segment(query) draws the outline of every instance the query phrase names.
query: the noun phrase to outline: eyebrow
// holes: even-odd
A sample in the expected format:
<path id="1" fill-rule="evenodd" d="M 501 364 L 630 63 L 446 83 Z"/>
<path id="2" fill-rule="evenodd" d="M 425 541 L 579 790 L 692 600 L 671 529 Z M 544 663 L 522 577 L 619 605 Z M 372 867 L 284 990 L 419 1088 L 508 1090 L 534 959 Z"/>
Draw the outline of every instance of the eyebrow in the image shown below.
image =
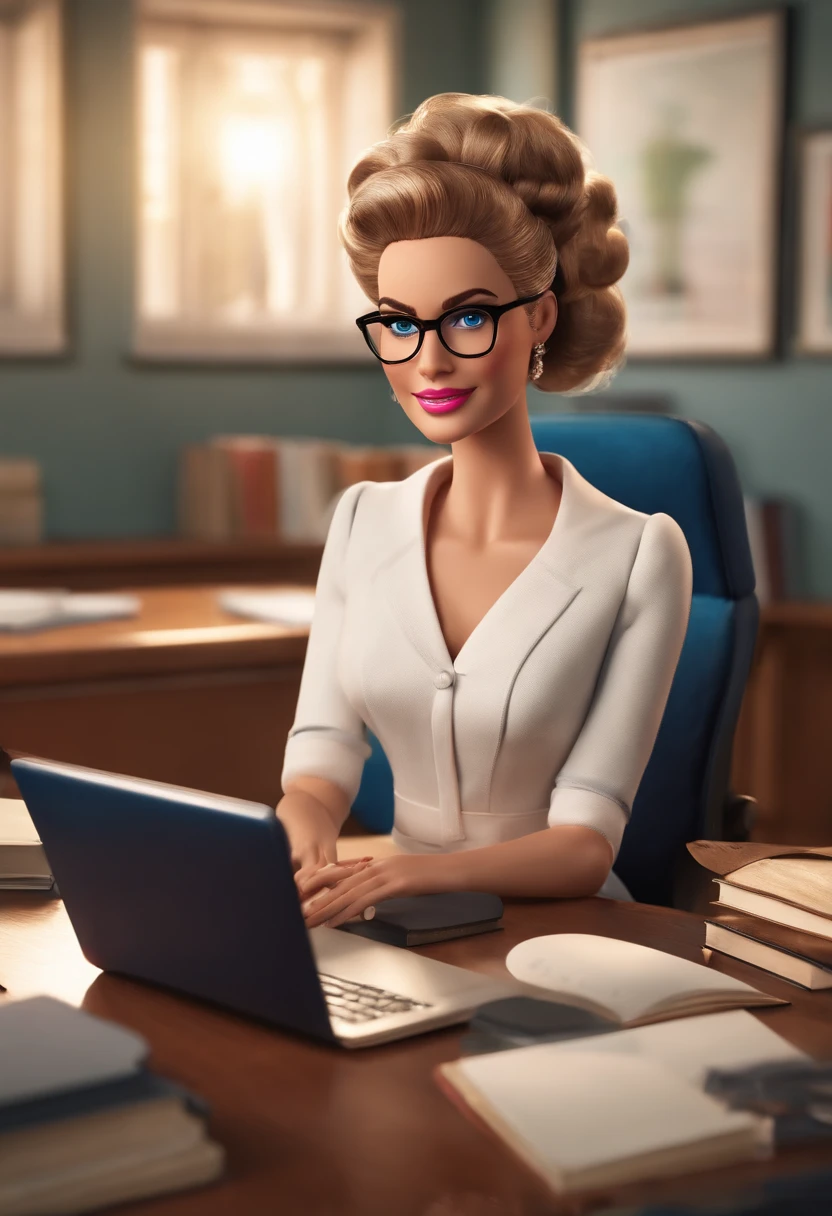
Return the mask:
<path id="1" fill-rule="evenodd" d="M 486 295 L 496 299 L 498 295 L 488 289 L 480 288 L 466 290 L 443 301 L 441 311 L 452 308 L 475 295 Z M 411 306 L 389 297 L 381 297 L 379 301 L 379 309 L 383 303 L 414 317 L 417 317 L 416 310 Z"/>

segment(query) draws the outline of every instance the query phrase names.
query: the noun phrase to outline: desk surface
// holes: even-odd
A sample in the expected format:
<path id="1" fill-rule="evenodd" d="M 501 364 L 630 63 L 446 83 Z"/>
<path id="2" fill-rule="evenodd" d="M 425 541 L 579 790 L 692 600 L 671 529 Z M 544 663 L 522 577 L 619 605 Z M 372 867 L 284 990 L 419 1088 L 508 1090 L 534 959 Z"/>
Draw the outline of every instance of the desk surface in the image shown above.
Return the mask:
<path id="1" fill-rule="evenodd" d="M 226 586 L 213 585 L 196 587 L 126 588 L 128 593 L 137 595 L 142 605 L 137 616 L 125 619 L 71 625 L 19 634 L 0 633 L 0 687 L 155 673 L 183 672 L 228 667 L 253 667 L 303 660 L 309 628 L 256 622 L 237 617 L 220 609 L 217 596 Z M 294 583 L 257 587 L 260 592 L 272 589 L 294 590 Z"/>
<path id="2" fill-rule="evenodd" d="M 83 959 L 61 903 L 38 895 L 0 895 L 0 978 L 13 998 L 47 992 L 134 1028 L 151 1042 L 153 1067 L 204 1095 L 212 1107 L 211 1130 L 228 1152 L 228 1177 L 210 1188 L 139 1204 L 129 1210 L 137 1216 L 257 1216 L 278 1211 L 288 1216 L 536 1216 L 589 1211 L 598 1197 L 558 1202 L 500 1144 L 468 1122 L 438 1090 L 431 1076 L 435 1065 L 458 1057 L 462 1029 L 437 1032 L 401 1043 L 351 1053 L 318 1045 L 135 982 L 100 974 Z M 704 933 L 701 919 L 678 911 L 593 899 L 551 902 L 526 901 L 507 904 L 504 931 L 431 947 L 423 953 L 486 973 L 503 975 L 506 951 L 524 938 L 554 931 L 588 932 L 629 939 L 699 961 Z M 715 956 L 712 964 L 794 1003 L 757 1015 L 785 1038 L 819 1057 L 832 1059 L 832 993 L 806 993 L 740 963 Z M 738 1185 L 774 1172 L 832 1162 L 832 1146 L 794 1150 L 773 1163 L 748 1165 L 690 1179 L 618 1191 L 615 1202 L 648 1202 Z M 373 848 L 365 839 L 348 841 L 350 851 Z"/>

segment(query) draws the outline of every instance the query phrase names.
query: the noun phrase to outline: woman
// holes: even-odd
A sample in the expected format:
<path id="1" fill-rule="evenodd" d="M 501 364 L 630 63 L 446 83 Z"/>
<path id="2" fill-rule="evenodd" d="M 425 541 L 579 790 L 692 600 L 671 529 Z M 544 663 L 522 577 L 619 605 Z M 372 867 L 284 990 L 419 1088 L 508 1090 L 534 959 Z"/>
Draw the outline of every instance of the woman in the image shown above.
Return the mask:
<path id="1" fill-rule="evenodd" d="M 405 127 L 366 154 L 351 173 L 341 237 L 357 280 L 379 308 L 358 321 L 404 412 L 427 438 L 453 452 L 400 483 L 359 483 L 339 499 L 324 550 L 296 717 L 287 745 L 278 815 L 286 828 L 308 925 L 336 925 L 384 898 L 470 888 L 506 896 L 577 897 L 604 891 L 639 783 L 651 752 L 684 638 L 691 596 L 691 562 L 681 530 L 668 516 L 635 513 L 592 488 L 563 457 L 536 451 L 526 405 L 526 383 L 554 392 L 592 386 L 612 373 L 623 354 L 625 313 L 617 286 L 629 258 L 610 181 L 586 171 L 580 143 L 554 115 L 496 98 L 445 93 L 422 104 Z M 359 787 L 368 727 L 377 735 L 394 771 L 397 856 L 334 866 L 337 836 Z"/>

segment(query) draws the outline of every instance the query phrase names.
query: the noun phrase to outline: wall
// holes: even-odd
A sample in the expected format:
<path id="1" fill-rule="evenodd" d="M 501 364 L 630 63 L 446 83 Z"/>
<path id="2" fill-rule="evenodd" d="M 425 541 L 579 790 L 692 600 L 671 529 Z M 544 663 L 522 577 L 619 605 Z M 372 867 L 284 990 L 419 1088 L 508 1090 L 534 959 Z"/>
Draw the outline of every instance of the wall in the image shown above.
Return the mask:
<path id="1" fill-rule="evenodd" d="M 392 402 L 380 368 L 155 368 L 130 362 L 132 259 L 131 237 L 134 160 L 131 82 L 131 0 L 66 0 L 69 295 L 73 347 L 66 358 L 50 362 L 0 362 L 0 455 L 30 455 L 42 461 L 46 481 L 48 534 L 50 538 L 165 535 L 174 529 L 175 470 L 178 447 L 216 432 L 247 431 L 293 435 L 324 435 L 357 441 L 396 442 L 420 437 Z M 419 0 L 418 5 L 399 0 L 402 16 L 402 69 L 400 113 L 410 112 L 426 95 L 447 90 L 482 92 L 483 36 L 479 0 Z"/>
<path id="2" fill-rule="evenodd" d="M 133 156 L 130 80 L 131 22 L 129 0 L 68 0 L 68 91 L 70 298 L 74 344 L 69 358 L 50 364 L 0 364 L 0 453 L 33 455 L 43 462 L 47 483 L 47 528 L 52 538 L 163 534 L 173 530 L 175 454 L 182 443 L 227 430 L 334 436 L 357 441 L 394 442 L 419 436 L 391 402 L 380 369 L 154 369 L 129 362 Z M 827 468 L 832 446 L 832 361 L 789 357 L 758 365 L 629 366 L 619 377 L 615 391 L 669 393 L 678 412 L 714 425 L 731 445 L 747 491 L 796 498 L 804 512 L 804 594 L 832 598 L 832 479 Z M 443 90 L 478 91 L 499 88 L 520 99 L 546 92 L 547 64 L 539 55 L 525 52 L 530 75 L 522 77 L 523 50 L 552 37 L 551 0 L 400 0 L 403 19 L 402 113 L 411 110 L 424 97 Z M 560 0 L 560 45 L 553 46 L 564 116 L 568 118 L 578 39 L 654 23 L 758 8 L 758 0 Z M 805 0 L 795 5 L 791 125 L 832 124 L 832 4 L 825 0 Z M 532 409 L 572 409 L 573 402 L 531 392 Z M 787 233 L 787 283 L 792 270 L 793 222 Z M 514 25 L 507 15 L 523 12 Z"/>
<path id="3" fill-rule="evenodd" d="M 784 237 L 784 357 L 776 361 L 727 367 L 707 364 L 670 366 L 641 364 L 627 367 L 615 381 L 615 391 L 669 393 L 676 413 L 701 420 L 718 430 L 732 449 L 746 491 L 793 499 L 799 504 L 802 526 L 800 551 L 804 596 L 832 598 L 832 360 L 801 357 L 788 353 L 793 330 L 792 287 L 797 250 L 793 206 L 796 171 L 793 150 L 786 160 L 787 208 Z M 638 26 L 761 9 L 759 0 L 723 0 L 719 3 L 691 0 L 564 0 L 561 6 L 561 110 L 570 120 L 577 43 L 581 38 L 629 30 Z M 790 51 L 791 88 L 787 115 L 791 134 L 803 126 L 832 125 L 832 4 L 827 0 L 803 0 L 793 6 L 793 44 Z"/>

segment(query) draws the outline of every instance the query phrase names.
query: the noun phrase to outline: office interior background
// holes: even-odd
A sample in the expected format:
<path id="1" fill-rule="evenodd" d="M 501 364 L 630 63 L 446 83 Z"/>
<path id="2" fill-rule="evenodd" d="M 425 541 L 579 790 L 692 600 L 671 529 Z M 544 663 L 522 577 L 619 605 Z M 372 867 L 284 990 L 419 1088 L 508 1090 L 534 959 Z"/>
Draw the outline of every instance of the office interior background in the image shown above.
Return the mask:
<path id="1" fill-rule="evenodd" d="M 762 9 L 757 0 L 393 0 L 314 4 L 250 0 L 0 0 L 0 459 L 29 458 L 41 467 L 44 545 L 175 537 L 180 452 L 220 434 L 318 438 L 378 446 L 417 443 L 420 437 L 391 398 L 382 370 L 362 349 L 352 319 L 368 306 L 345 271 L 334 228 L 350 162 L 425 98 L 439 92 L 493 93 L 548 104 L 582 135 L 579 95 L 582 53 L 601 39 L 670 31 L 683 40 L 715 22 L 770 12 L 782 16 L 768 92 L 732 127 L 759 138 L 760 164 L 749 154 L 747 171 L 762 173 L 751 291 L 758 291 L 758 334 L 734 346 L 650 346 L 650 316 L 643 317 L 641 345 L 605 392 L 587 399 L 528 392 L 532 412 L 648 408 L 706 422 L 728 443 L 749 501 L 783 506 L 786 573 L 763 607 L 759 651 L 737 742 L 735 781 L 759 799 L 772 832 L 832 842 L 832 799 L 823 770 L 826 722 L 832 720 L 832 411 L 832 171 L 823 131 L 832 131 L 832 3 L 810 0 Z M 686 116 L 670 109 L 657 120 L 693 158 L 686 198 L 708 210 L 708 183 L 723 191 L 724 179 L 693 164 L 714 155 L 684 126 Z M 814 135 L 829 180 L 818 202 L 821 238 L 808 246 L 808 141 Z M 806 298 L 819 270 L 827 313 L 808 320 Z M 727 77 L 751 70 L 748 47 L 726 48 Z M 5 586 L 26 580 L 7 543 Z M 714 310 L 724 308 L 732 290 L 730 267 L 713 296 Z"/>

